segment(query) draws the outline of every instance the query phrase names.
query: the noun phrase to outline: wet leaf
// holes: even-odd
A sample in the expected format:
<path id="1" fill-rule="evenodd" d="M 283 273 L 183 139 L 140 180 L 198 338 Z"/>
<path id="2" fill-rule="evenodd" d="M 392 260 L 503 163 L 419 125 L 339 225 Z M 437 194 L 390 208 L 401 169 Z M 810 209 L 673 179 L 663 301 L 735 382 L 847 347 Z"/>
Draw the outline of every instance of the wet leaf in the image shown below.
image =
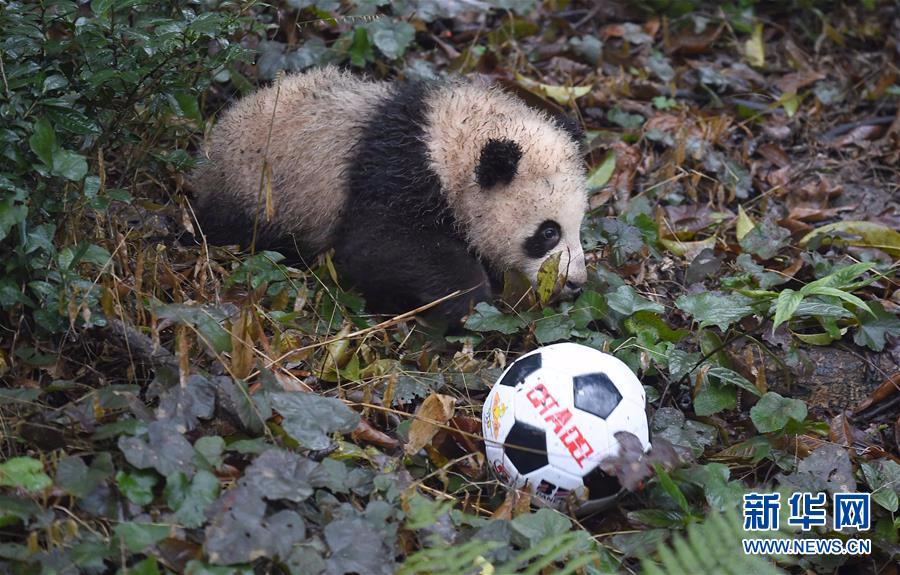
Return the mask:
<path id="1" fill-rule="evenodd" d="M 535 545 L 548 538 L 571 529 L 571 521 L 563 515 L 549 509 L 538 509 L 536 512 L 520 515 L 512 519 L 512 526 L 514 534 L 514 540 L 518 539 L 524 546 L 529 547 Z"/>
<path id="2" fill-rule="evenodd" d="M 861 462 L 860 467 L 872 494 L 872 499 L 879 505 L 891 513 L 897 513 L 900 493 L 900 465 L 890 459 L 885 458 L 870 462 Z"/>
<path id="3" fill-rule="evenodd" d="M 661 465 L 655 465 L 654 467 L 660 484 L 669 496 L 685 514 L 690 514 L 691 510 L 687 499 L 682 491 Z"/>
<path id="4" fill-rule="evenodd" d="M 360 518 L 332 520 L 324 529 L 325 538 L 332 555 L 327 559 L 329 573 L 370 573 L 374 575 L 388 575 L 394 572 L 393 553 L 384 539 L 384 535 Z"/>
<path id="5" fill-rule="evenodd" d="M 195 428 L 200 419 L 208 419 L 212 417 L 214 412 L 216 395 L 216 385 L 206 377 L 196 374 L 189 376 L 185 386 L 178 385 L 174 386 L 163 394 L 156 412 L 159 419 L 168 421 L 181 432 L 189 431 Z"/>
<path id="6" fill-rule="evenodd" d="M 759 397 L 762 394 L 755 384 L 748 380 L 740 374 L 728 368 L 720 366 L 712 366 L 706 372 L 708 377 L 715 377 L 719 382 L 735 386 L 745 390 Z"/>
<path id="7" fill-rule="evenodd" d="M 52 172 L 69 180 L 79 182 L 87 175 L 88 167 L 86 159 L 81 155 L 69 150 L 57 149 L 53 155 L 53 159 Z"/>
<path id="8" fill-rule="evenodd" d="M 29 140 L 30 148 L 47 167 L 52 167 L 53 163 L 53 156 L 58 149 L 55 132 L 49 121 L 45 118 L 40 118 L 34 125 L 34 131 Z"/>
<path id="9" fill-rule="evenodd" d="M 486 302 L 481 302 L 476 305 L 474 312 L 467 319 L 464 326 L 467 329 L 480 332 L 493 331 L 497 331 L 506 334 L 517 333 L 527 322 L 524 318 L 518 315 L 508 314 L 504 314 L 492 305 Z"/>
<path id="10" fill-rule="evenodd" d="M 409 433 L 409 438 L 405 447 L 406 453 L 413 454 L 429 444 L 437 432 L 453 417 L 456 400 L 450 396 L 432 393 L 423 402 L 416 411 L 414 418 L 411 423 Z"/>
<path id="11" fill-rule="evenodd" d="M 222 327 L 221 323 L 236 313 L 237 307 L 229 303 L 222 306 L 206 305 L 173 304 L 159 305 L 153 309 L 160 319 L 170 319 L 195 327 L 204 341 L 215 351 L 219 353 L 231 351 L 231 335 L 226 329 Z"/>
<path id="12" fill-rule="evenodd" d="M 330 434 L 337 432 L 346 433 L 351 431 L 359 424 L 359 416 L 339 399 L 321 396 L 316 394 L 298 391 L 270 394 L 272 405 L 283 417 L 282 425 L 288 434 L 306 448 L 315 450 L 326 449 L 331 443 Z"/>
<path id="13" fill-rule="evenodd" d="M 221 565 L 249 562 L 259 558 L 277 556 L 286 558 L 295 544 L 304 540 L 306 533 L 305 523 L 300 515 L 290 510 L 282 510 L 266 518 L 266 504 L 255 490 L 244 487 L 236 487 L 221 495 L 217 504 L 218 511 L 206 528 L 204 547 L 211 563 Z"/>
<path id="14" fill-rule="evenodd" d="M 630 285 L 624 285 L 619 287 L 613 292 L 606 295 L 607 305 L 612 309 L 626 316 L 629 316 L 639 311 L 644 310 L 660 313 L 664 313 L 665 310 L 663 306 L 640 295 Z"/>
<path id="15" fill-rule="evenodd" d="M 297 454 L 280 449 L 269 449 L 256 458 L 246 471 L 244 476 L 246 484 L 253 487 L 268 499 L 272 500 L 285 499 L 296 502 L 304 501 L 314 492 L 308 476 L 319 466 L 316 462 Z"/>
<path id="16" fill-rule="evenodd" d="M 63 458 L 58 462 L 54 483 L 76 497 L 83 497 L 92 491 L 102 482 L 112 476 L 114 470 L 111 455 L 107 452 L 103 452 L 96 455 L 88 466 L 81 457 L 73 456 Z"/>
<path id="17" fill-rule="evenodd" d="M 772 333 L 780 325 L 791 318 L 799 307 L 804 295 L 791 289 L 785 289 L 780 292 L 775 303 L 775 314 L 773 320 L 773 324 Z"/>
<path id="18" fill-rule="evenodd" d="M 689 458 L 697 457 L 701 455 L 706 447 L 713 445 L 716 438 L 716 430 L 713 426 L 691 420 L 687 420 L 682 412 L 672 407 L 662 407 L 655 413 L 651 423 L 651 428 L 653 432 L 653 437 L 660 437 L 667 440 Z"/>
<path id="19" fill-rule="evenodd" d="M 730 469 L 722 463 L 711 463 L 690 468 L 680 471 L 689 479 L 702 487 L 706 500 L 713 508 L 723 511 L 734 507 L 734 502 L 742 498 L 744 491 L 744 485 L 740 480 L 730 481 Z"/>
<path id="20" fill-rule="evenodd" d="M 827 491 L 831 493 L 842 492 L 857 492 L 857 486 L 853 472 L 853 467 L 846 449 L 842 446 L 826 443 L 816 449 L 798 464 L 796 473 L 788 475 L 778 475 L 781 484 L 796 491 L 809 491 L 814 492 Z"/>
<path id="21" fill-rule="evenodd" d="M 752 307 L 750 307 L 751 299 L 739 294 L 727 294 L 716 291 L 679 296 L 676 300 L 675 305 L 693 317 L 694 321 L 699 321 L 701 329 L 709 325 L 717 326 L 721 331 L 726 331 L 730 325 L 753 313 Z"/>
<path id="22" fill-rule="evenodd" d="M 699 416 L 706 416 L 715 414 L 727 409 L 731 409 L 735 407 L 737 402 L 736 391 L 734 387 L 706 378 L 701 384 L 693 399 L 694 412 Z"/>
<path id="23" fill-rule="evenodd" d="M 784 397 L 774 392 L 767 392 L 750 410 L 751 419 L 759 432 L 766 433 L 782 430 L 791 420 L 802 422 L 807 416 L 807 406 L 803 401 Z"/>
<path id="24" fill-rule="evenodd" d="M 195 472 L 194 455 L 194 450 L 190 443 L 175 429 L 166 421 L 154 421 L 148 425 L 146 439 L 138 437 L 119 436 L 118 446 L 129 463 L 139 469 L 153 468 L 165 477 L 179 470 L 189 475 Z"/>
<path id="25" fill-rule="evenodd" d="M 569 339 L 575 326 L 575 321 L 567 315 L 555 312 L 549 308 L 544 311 L 544 317 L 536 320 L 534 323 L 534 331 L 536 339 L 542 344 L 547 344 L 557 341 Z"/>
<path id="26" fill-rule="evenodd" d="M 854 334 L 854 342 L 858 345 L 864 345 L 875 351 L 879 352 L 884 349 L 888 337 L 900 337 L 900 318 L 895 314 L 886 311 L 880 302 L 868 302 L 868 308 L 871 313 L 857 312 L 857 316 L 860 322 L 859 326 Z"/>
<path id="27" fill-rule="evenodd" d="M 770 288 L 787 282 L 790 278 L 785 273 L 781 273 L 766 271 L 762 265 L 757 264 L 749 254 L 740 254 L 735 261 L 739 268 L 749 273 L 757 282 L 759 287 L 765 290 Z"/>
<path id="28" fill-rule="evenodd" d="M 780 250 L 788 245 L 790 237 L 790 231 L 777 225 L 770 217 L 756 224 L 753 229 L 744 236 L 739 242 L 743 250 L 758 256 L 764 260 L 771 259 L 780 252 Z"/>

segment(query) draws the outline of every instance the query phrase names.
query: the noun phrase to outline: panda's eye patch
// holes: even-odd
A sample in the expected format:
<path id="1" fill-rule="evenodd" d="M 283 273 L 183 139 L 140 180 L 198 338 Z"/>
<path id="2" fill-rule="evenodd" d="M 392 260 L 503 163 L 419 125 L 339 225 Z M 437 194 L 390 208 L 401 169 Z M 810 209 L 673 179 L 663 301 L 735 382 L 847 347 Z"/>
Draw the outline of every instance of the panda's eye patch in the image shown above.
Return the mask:
<path id="1" fill-rule="evenodd" d="M 561 234 L 561 228 L 557 222 L 550 220 L 545 220 L 538 228 L 535 233 L 526 240 L 523 247 L 525 252 L 529 257 L 537 259 L 545 255 L 559 243 Z"/>

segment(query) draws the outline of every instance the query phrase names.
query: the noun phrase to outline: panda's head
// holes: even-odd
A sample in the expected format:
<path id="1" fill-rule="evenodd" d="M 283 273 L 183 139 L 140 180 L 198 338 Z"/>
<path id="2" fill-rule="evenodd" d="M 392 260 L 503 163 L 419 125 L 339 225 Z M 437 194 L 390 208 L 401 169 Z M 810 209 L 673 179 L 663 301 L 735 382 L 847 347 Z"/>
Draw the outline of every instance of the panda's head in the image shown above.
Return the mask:
<path id="1" fill-rule="evenodd" d="M 534 281 L 543 262 L 557 252 L 561 253 L 559 271 L 565 278 L 565 292 L 577 292 L 586 281 L 587 276 L 580 236 L 581 225 L 587 208 L 586 179 L 579 143 L 566 126 L 527 106 L 519 100 L 497 90 L 465 85 L 439 92 L 431 102 L 428 141 L 432 167 L 439 176 L 450 206 L 470 245 L 498 272 L 516 268 Z"/>

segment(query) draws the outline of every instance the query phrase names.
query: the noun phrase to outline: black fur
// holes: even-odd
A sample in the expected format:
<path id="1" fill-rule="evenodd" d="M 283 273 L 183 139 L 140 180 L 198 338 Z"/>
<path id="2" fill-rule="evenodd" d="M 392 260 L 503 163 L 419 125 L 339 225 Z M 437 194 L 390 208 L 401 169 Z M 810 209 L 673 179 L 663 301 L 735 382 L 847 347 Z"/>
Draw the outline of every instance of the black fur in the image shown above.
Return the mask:
<path id="1" fill-rule="evenodd" d="M 348 175 L 349 197 L 338 231 L 335 249 L 335 262 L 344 280 L 361 291 L 371 311 L 390 313 L 407 311 L 440 298 L 456 290 L 470 290 L 466 294 L 439 305 L 433 313 L 449 323 L 458 323 L 474 303 L 490 297 L 490 284 L 486 271 L 457 231 L 455 222 L 441 190 L 439 178 L 429 167 L 424 140 L 424 130 L 428 87 L 420 83 L 397 84 L 393 96 L 384 102 L 365 130 L 354 151 L 355 159 Z"/>
<path id="2" fill-rule="evenodd" d="M 476 175 L 479 185 L 486 188 L 490 188 L 498 184 L 508 185 L 517 174 L 519 160 L 522 156 L 522 151 L 519 145 L 514 141 L 506 139 L 490 139 L 481 150 L 479 162 L 476 168 Z"/>
<path id="3" fill-rule="evenodd" d="M 565 115 L 557 114 L 552 116 L 555 124 L 566 132 L 572 139 L 582 150 L 584 147 L 584 142 L 585 134 L 581 126 L 577 120 Z"/>
<path id="4" fill-rule="evenodd" d="M 532 258 L 537 259 L 541 258 L 545 255 L 559 243 L 561 235 L 561 228 L 557 222 L 550 220 L 545 220 L 538 228 L 524 243 L 523 248 L 527 255 Z M 546 234 L 549 231 L 555 231 L 555 237 L 548 238 Z"/>

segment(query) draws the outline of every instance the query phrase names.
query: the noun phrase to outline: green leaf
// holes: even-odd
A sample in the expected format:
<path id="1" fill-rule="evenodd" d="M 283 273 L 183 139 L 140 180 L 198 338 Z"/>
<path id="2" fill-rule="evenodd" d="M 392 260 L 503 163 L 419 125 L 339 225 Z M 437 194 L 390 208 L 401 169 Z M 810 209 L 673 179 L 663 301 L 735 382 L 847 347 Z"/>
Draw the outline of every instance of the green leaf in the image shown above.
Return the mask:
<path id="1" fill-rule="evenodd" d="M 9 233 L 12 227 L 24 221 L 28 214 L 28 210 L 27 206 L 14 203 L 12 199 L 0 201 L 0 240 L 3 240 Z"/>
<path id="2" fill-rule="evenodd" d="M 879 505 L 891 513 L 896 513 L 898 509 L 900 492 L 900 465 L 888 458 L 867 462 L 862 462 L 860 466 L 867 483 L 872 493 L 872 499 Z"/>
<path id="3" fill-rule="evenodd" d="M 736 390 L 733 386 L 725 385 L 719 382 L 706 378 L 702 383 L 700 389 L 695 396 L 693 400 L 694 412 L 699 416 L 705 416 L 712 415 L 726 409 L 731 409 L 735 407 L 737 402 Z"/>
<path id="4" fill-rule="evenodd" d="M 42 461 L 29 457 L 14 457 L 0 464 L 0 486 L 5 486 L 21 488 L 27 491 L 40 491 L 52 485 L 52 479 L 43 471 L 44 467 Z"/>
<path id="5" fill-rule="evenodd" d="M 820 287 L 832 287 L 848 291 L 852 291 L 857 288 L 872 282 L 868 280 L 853 281 L 857 278 L 868 271 L 872 270 L 875 266 L 875 262 L 860 262 L 842 267 L 834 271 L 826 276 L 809 283 L 802 290 L 808 290 L 807 293 Z"/>
<path id="6" fill-rule="evenodd" d="M 686 419 L 683 413 L 674 407 L 661 407 L 654 415 L 652 421 L 652 430 L 655 436 L 664 438 L 675 446 L 695 457 L 699 457 L 704 451 L 706 447 L 712 445 L 716 439 L 716 427 L 700 422 Z"/>
<path id="7" fill-rule="evenodd" d="M 124 522 L 119 524 L 114 528 L 115 533 L 119 539 L 125 546 L 127 550 L 133 553 L 141 552 L 160 541 L 169 535 L 172 526 L 167 524 L 142 523 L 138 522 Z"/>
<path id="8" fill-rule="evenodd" d="M 56 485 L 77 497 L 85 497 L 99 485 L 112 475 L 114 469 L 111 456 L 108 452 L 101 452 L 94 457 L 89 468 L 81 457 L 76 456 L 64 457 L 58 462 L 55 477 Z"/>
<path id="9" fill-rule="evenodd" d="M 629 316 L 641 310 L 647 310 L 658 313 L 662 313 L 666 310 L 662 305 L 641 296 L 629 285 L 624 285 L 619 287 L 613 292 L 606 295 L 606 300 L 609 307 L 614 310 L 626 316 Z"/>
<path id="10" fill-rule="evenodd" d="M 692 512 L 686 497 L 662 465 L 658 463 L 654 463 L 653 465 L 660 483 L 663 488 L 684 513 L 688 515 Z"/>
<path id="11" fill-rule="evenodd" d="M 782 430 L 790 420 L 801 422 L 807 417 L 807 406 L 803 401 L 790 398 L 786 398 L 775 392 L 767 392 L 751 409 L 750 413 L 752 421 L 760 433 L 767 433 Z"/>
<path id="12" fill-rule="evenodd" d="M 606 314 L 607 306 L 605 298 L 600 294 L 594 291 L 589 290 L 585 290 L 577 298 L 569 310 L 569 315 L 573 320 L 576 328 L 582 329 L 588 326 L 591 322 L 603 319 Z"/>
<path id="13" fill-rule="evenodd" d="M 32 135 L 29 139 L 30 148 L 47 167 L 52 167 L 55 153 L 58 151 L 58 146 L 55 133 L 49 121 L 45 118 L 40 118 L 34 125 L 34 130 Z"/>
<path id="14" fill-rule="evenodd" d="M 777 225 L 770 217 L 757 223 L 752 230 L 745 235 L 739 242 L 740 245 L 744 251 L 754 254 L 765 260 L 770 259 L 777 255 L 782 248 L 788 245 L 790 237 L 790 231 Z"/>
<path id="15" fill-rule="evenodd" d="M 119 471 L 116 475 L 116 479 L 118 487 L 121 493 L 126 496 L 129 500 L 138 505 L 149 505 L 154 499 L 153 489 L 157 482 L 157 475 L 150 471 L 136 470 L 132 472 Z"/>
<path id="16" fill-rule="evenodd" d="M 707 374 L 708 377 L 714 377 L 722 383 L 725 383 L 739 387 L 757 396 L 763 395 L 755 385 L 740 374 L 728 368 L 720 366 L 713 366 L 708 369 Z"/>
<path id="17" fill-rule="evenodd" d="M 854 335 L 854 342 L 858 345 L 864 345 L 875 351 L 880 352 L 885 348 L 887 336 L 900 337 L 900 318 L 884 309 L 883 304 L 873 301 L 868 304 L 869 313 L 858 315 L 860 324 Z"/>
<path id="18" fill-rule="evenodd" d="M 809 233 L 800 240 L 800 246 L 805 247 L 809 242 L 826 238 L 840 238 L 850 245 L 864 247 L 877 248 L 895 257 L 900 256 L 900 232 L 886 225 L 867 221 L 842 221 L 820 227 Z"/>
<path id="19" fill-rule="evenodd" d="M 203 340 L 216 352 L 220 353 L 232 350 L 231 334 L 220 324 L 235 313 L 234 305 L 230 304 L 220 306 L 210 305 L 199 305 L 177 304 L 176 303 L 155 306 L 154 310 L 160 318 L 176 320 L 196 327 Z"/>
<path id="20" fill-rule="evenodd" d="M 790 319 L 798 308 L 805 295 L 790 289 L 786 289 L 780 292 L 775 304 L 775 315 L 773 321 L 773 333 L 778 326 Z"/>
<path id="21" fill-rule="evenodd" d="M 535 321 L 534 324 L 535 336 L 540 344 L 547 344 L 557 341 L 569 339 L 576 324 L 573 319 L 564 314 L 555 312 L 550 309 L 546 309 L 544 317 Z"/>
<path id="22" fill-rule="evenodd" d="M 614 171 L 616 164 L 616 153 L 614 149 L 610 149 L 599 165 L 594 168 L 589 174 L 587 181 L 587 188 L 589 192 L 597 190 L 606 185 L 610 179 Z"/>
<path id="23" fill-rule="evenodd" d="M 742 481 L 729 481 L 730 471 L 728 467 L 721 463 L 710 463 L 681 470 L 682 474 L 689 480 L 696 483 L 703 488 L 703 492 L 709 505 L 719 511 L 723 511 L 734 508 L 735 502 L 740 501 L 744 492 L 744 486 Z"/>
<path id="24" fill-rule="evenodd" d="M 549 509 L 544 508 L 532 513 L 519 515 L 512 520 L 511 525 L 513 530 L 523 541 L 529 547 L 537 544 L 541 541 L 562 532 L 567 531 L 571 528 L 571 521 L 563 515 Z"/>
<path id="25" fill-rule="evenodd" d="M 205 512 L 217 498 L 219 493 L 219 481 L 215 475 L 205 470 L 200 470 L 190 479 L 183 472 L 176 472 L 168 477 L 164 495 L 170 508 L 175 511 L 175 517 L 186 527 L 192 528 L 201 526 L 205 521 Z"/>
<path id="26" fill-rule="evenodd" d="M 331 445 L 330 433 L 338 432 L 351 432 L 359 423 L 359 415 L 351 409 L 342 401 L 336 398 L 321 396 L 316 393 L 299 392 L 270 393 L 271 404 L 283 417 L 282 425 L 285 431 L 303 446 L 314 450 L 325 449 Z"/>
<path id="27" fill-rule="evenodd" d="M 644 123 L 645 119 L 641 114 L 633 114 L 626 112 L 619 107 L 616 106 L 607 111 L 606 117 L 609 121 L 626 129 L 634 129 L 638 128 Z"/>
<path id="28" fill-rule="evenodd" d="M 662 341 L 677 342 L 684 338 L 689 332 L 684 329 L 674 330 L 668 326 L 658 314 L 654 312 L 646 310 L 636 312 L 624 321 L 623 324 L 628 333 L 632 335 L 645 335 L 649 341 L 656 342 Z"/>
<path id="29" fill-rule="evenodd" d="M 128 575 L 157 575 L 160 573 L 156 557 L 150 556 L 136 563 L 128 568 Z"/>
<path id="30" fill-rule="evenodd" d="M 805 286 L 799 292 L 804 295 L 820 295 L 836 297 L 868 313 L 872 313 L 865 302 L 861 299 L 849 293 L 836 288 L 824 286 L 819 286 L 809 290 L 805 289 L 810 286 Z"/>
<path id="31" fill-rule="evenodd" d="M 740 294 L 726 294 L 716 291 L 706 291 L 689 295 L 683 295 L 677 298 L 675 305 L 692 316 L 695 321 L 699 321 L 701 329 L 710 325 L 716 326 L 723 331 L 727 330 L 730 325 L 749 315 L 754 311 L 750 305 L 751 299 Z"/>
<path id="32" fill-rule="evenodd" d="M 392 18 L 377 18 L 368 25 L 371 41 L 386 57 L 392 60 L 399 58 L 403 55 L 414 38 L 416 29 L 406 21 Z"/>
<path id="33" fill-rule="evenodd" d="M 553 295 L 560 280 L 559 267 L 562 251 L 554 253 L 543 261 L 537 274 L 537 291 L 541 305 L 546 305 Z"/>
<path id="34" fill-rule="evenodd" d="M 60 149 L 55 152 L 53 156 L 52 173 L 72 181 L 80 181 L 86 176 L 88 168 L 87 163 L 84 157 L 76 153 L 69 150 Z"/>
<path id="35" fill-rule="evenodd" d="M 474 312 L 467 319 L 464 326 L 467 329 L 480 332 L 497 331 L 507 335 L 515 333 L 521 329 L 527 322 L 524 318 L 518 315 L 506 314 L 502 313 L 494 306 L 486 302 L 481 302 L 476 305 Z"/>
<path id="36" fill-rule="evenodd" d="M 677 528 L 683 526 L 686 520 L 685 514 L 679 511 L 658 509 L 640 509 L 642 510 L 631 511 L 627 513 L 627 517 L 631 523 L 640 523 L 654 527 Z"/>

